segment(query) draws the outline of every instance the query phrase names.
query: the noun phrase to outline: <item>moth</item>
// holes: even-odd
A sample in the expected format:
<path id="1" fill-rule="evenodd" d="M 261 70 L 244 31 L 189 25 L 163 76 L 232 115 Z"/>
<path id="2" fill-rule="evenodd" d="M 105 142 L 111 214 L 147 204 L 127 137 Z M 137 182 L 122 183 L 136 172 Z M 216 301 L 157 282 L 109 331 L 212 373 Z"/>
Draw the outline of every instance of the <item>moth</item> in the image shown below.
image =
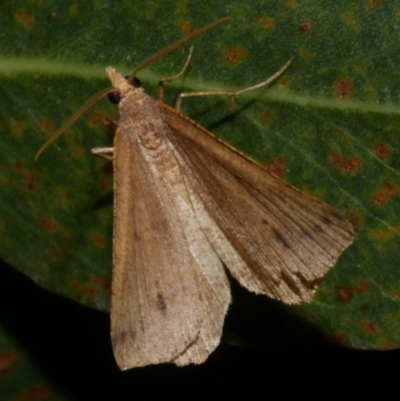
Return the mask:
<path id="1" fill-rule="evenodd" d="M 180 100 L 186 96 L 215 95 L 231 96 L 266 85 L 282 73 L 289 63 L 266 81 L 237 92 L 218 91 L 180 94 L 175 109 L 162 102 L 163 84 L 183 74 L 190 60 L 190 56 L 181 72 L 160 82 L 158 100 L 146 95 L 136 76 L 139 70 L 227 19 L 223 18 L 197 31 L 152 57 L 126 79 L 110 66 L 105 70 L 113 86 L 91 100 L 40 149 L 35 158 L 93 103 L 106 94 L 118 105 L 120 114 L 112 148 L 96 148 L 91 152 L 113 160 L 114 188 L 113 268 L 111 310 L 111 337 L 116 361 L 121 369 L 170 362 L 180 366 L 203 363 L 219 343 L 226 313 L 231 300 L 230 287 L 225 268 L 248 290 L 291 304 L 310 301 L 320 280 L 354 238 L 353 226 L 330 207 L 289 185 L 179 112 Z"/>

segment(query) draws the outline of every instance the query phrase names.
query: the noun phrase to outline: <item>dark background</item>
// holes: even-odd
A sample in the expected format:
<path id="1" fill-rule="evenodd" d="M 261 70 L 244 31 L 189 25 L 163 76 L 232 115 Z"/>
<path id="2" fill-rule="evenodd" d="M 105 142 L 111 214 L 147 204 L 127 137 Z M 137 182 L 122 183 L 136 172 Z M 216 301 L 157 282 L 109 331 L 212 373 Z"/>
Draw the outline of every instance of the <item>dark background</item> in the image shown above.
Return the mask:
<path id="1" fill-rule="evenodd" d="M 43 290 L 26 277 L 4 263 L 0 268 L 0 319 L 6 328 L 60 390 L 78 400 L 158 399 L 168 397 L 176 399 L 206 399 L 218 397 L 252 399 L 311 398 L 364 399 L 368 398 L 381 399 L 392 389 L 395 399 L 400 380 L 399 371 L 400 351 L 361 351 L 345 349 L 330 345 L 286 346 L 270 344 L 267 350 L 238 347 L 222 343 L 203 365 L 180 368 L 170 365 L 153 366 L 120 372 L 114 361 L 109 338 L 109 318 L 108 314 L 89 309 L 64 298 Z"/>

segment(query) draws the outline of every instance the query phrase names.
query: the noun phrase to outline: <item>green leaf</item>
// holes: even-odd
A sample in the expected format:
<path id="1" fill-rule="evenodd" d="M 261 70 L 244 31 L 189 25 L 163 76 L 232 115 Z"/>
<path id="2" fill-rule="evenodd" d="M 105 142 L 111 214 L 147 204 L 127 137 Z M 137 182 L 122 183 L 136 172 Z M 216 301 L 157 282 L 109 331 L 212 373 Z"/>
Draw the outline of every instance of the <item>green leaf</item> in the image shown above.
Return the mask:
<path id="1" fill-rule="evenodd" d="M 355 243 L 345 251 L 334 268 L 326 275 L 312 302 L 294 308 L 260 297 L 251 299 L 258 304 L 237 314 L 242 320 L 230 325 L 228 337 L 237 343 L 242 337 L 279 340 L 289 329 L 282 320 L 292 315 L 295 329 L 290 338 L 306 338 L 311 328 L 323 338 L 360 349 L 383 349 L 399 347 L 400 335 L 398 314 L 400 288 L 399 215 L 399 180 L 400 76 L 399 72 L 400 13 L 393 2 L 266 2 L 254 0 L 250 3 L 216 1 L 209 5 L 198 2 L 142 2 L 140 7 L 124 2 L 18 3 L 3 5 L 0 21 L 3 27 L 2 36 L 0 122 L 2 137 L 0 164 L 0 211 L 1 257 L 43 287 L 95 308 L 107 310 L 110 302 L 112 223 L 112 171 L 110 163 L 91 156 L 89 150 L 97 146 L 109 146 L 112 140 L 102 122 L 118 118 L 116 108 L 104 100 L 92 108 L 34 162 L 34 154 L 48 137 L 93 94 L 109 86 L 103 69 L 110 64 L 126 74 L 147 58 L 190 32 L 224 16 L 233 17 L 196 40 L 191 65 L 184 78 L 165 86 L 166 102 L 171 104 L 177 92 L 246 87 L 266 79 L 293 56 L 294 60 L 287 72 L 267 89 L 244 94 L 232 105 L 230 100 L 215 97 L 185 99 L 182 111 L 224 140 L 246 153 L 296 187 L 317 197 L 333 207 L 353 223 L 357 231 Z M 148 93 L 155 93 L 158 79 L 178 72 L 187 58 L 187 45 L 138 74 Z M 274 330 L 267 324 L 271 315 L 277 316 Z M 244 318 L 248 324 L 248 333 L 241 329 Z"/>

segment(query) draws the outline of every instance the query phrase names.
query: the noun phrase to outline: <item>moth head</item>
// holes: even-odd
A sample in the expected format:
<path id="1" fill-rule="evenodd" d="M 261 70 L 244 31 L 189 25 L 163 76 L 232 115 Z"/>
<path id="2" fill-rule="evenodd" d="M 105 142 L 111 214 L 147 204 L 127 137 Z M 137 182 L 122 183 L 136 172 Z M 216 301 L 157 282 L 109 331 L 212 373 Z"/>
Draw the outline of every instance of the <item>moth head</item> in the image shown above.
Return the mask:
<path id="1" fill-rule="evenodd" d="M 116 104 L 120 102 L 122 98 L 132 91 L 132 89 L 136 89 L 141 88 L 141 84 L 139 79 L 135 76 L 131 77 L 127 77 L 125 78 L 112 67 L 107 67 L 106 72 L 113 86 L 116 90 L 109 93 L 108 97 L 111 103 Z"/>

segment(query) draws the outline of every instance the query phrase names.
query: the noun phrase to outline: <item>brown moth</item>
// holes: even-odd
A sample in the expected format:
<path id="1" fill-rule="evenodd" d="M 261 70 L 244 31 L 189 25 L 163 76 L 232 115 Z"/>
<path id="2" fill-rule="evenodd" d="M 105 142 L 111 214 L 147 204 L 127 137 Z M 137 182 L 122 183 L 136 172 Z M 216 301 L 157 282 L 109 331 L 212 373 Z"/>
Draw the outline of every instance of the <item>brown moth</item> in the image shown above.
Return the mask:
<path id="1" fill-rule="evenodd" d="M 331 208 L 312 197 L 290 186 L 179 112 L 180 100 L 186 96 L 213 95 L 231 96 L 266 85 L 284 71 L 289 62 L 268 80 L 238 92 L 219 91 L 181 94 L 174 109 L 161 101 L 163 84 L 183 74 L 190 60 L 190 56 L 181 72 L 160 82 L 158 101 L 146 95 L 135 76 L 137 72 L 152 62 L 225 20 L 224 18 L 198 31 L 154 56 L 136 70 L 127 80 L 111 67 L 105 69 L 113 86 L 89 102 L 40 149 L 37 155 L 93 103 L 112 90 L 111 99 L 118 103 L 120 114 L 113 148 L 96 148 L 91 152 L 108 158 L 111 152 L 114 165 L 114 218 L 111 317 L 111 337 L 116 360 L 121 369 L 170 362 L 180 365 L 203 363 L 219 343 L 226 313 L 231 299 L 229 282 L 225 272 L 225 265 L 238 281 L 250 291 L 263 294 L 290 304 L 310 301 L 321 278 L 354 239 L 353 227 Z"/>

